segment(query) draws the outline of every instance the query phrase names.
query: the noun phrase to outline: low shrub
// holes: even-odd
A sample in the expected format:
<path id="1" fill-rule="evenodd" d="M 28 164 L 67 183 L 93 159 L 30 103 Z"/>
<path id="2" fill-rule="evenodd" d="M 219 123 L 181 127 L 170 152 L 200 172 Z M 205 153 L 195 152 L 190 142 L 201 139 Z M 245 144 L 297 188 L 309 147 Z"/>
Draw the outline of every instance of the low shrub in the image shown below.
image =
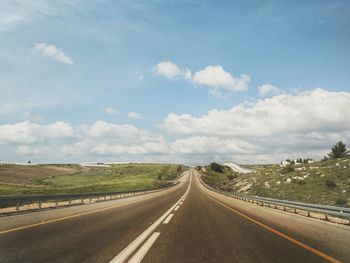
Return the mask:
<path id="1" fill-rule="evenodd" d="M 227 176 L 227 177 L 230 181 L 234 179 L 236 177 L 234 175 L 230 174 L 228 175 Z"/>
<path id="2" fill-rule="evenodd" d="M 326 186 L 332 188 L 336 187 L 336 183 L 332 180 L 328 180 L 326 181 L 325 182 Z"/>
<path id="3" fill-rule="evenodd" d="M 343 205 L 347 204 L 347 200 L 342 198 L 337 198 L 335 202 L 337 205 Z"/>
<path id="4" fill-rule="evenodd" d="M 289 166 L 284 167 L 281 172 L 282 173 L 284 174 L 287 173 L 293 172 L 295 170 L 293 166 L 291 165 L 287 165 Z"/>

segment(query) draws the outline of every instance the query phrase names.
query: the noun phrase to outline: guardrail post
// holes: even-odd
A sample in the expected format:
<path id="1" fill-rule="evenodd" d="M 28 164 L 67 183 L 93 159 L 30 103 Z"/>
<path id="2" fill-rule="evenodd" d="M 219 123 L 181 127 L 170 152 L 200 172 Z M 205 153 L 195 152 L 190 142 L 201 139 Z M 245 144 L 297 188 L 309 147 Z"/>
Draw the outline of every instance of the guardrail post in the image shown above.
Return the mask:
<path id="1" fill-rule="evenodd" d="M 83 204 L 84 203 L 84 199 L 81 199 L 81 203 Z"/>
<path id="2" fill-rule="evenodd" d="M 38 206 L 39 204 L 39 210 L 41 207 L 41 201 L 39 201 Z"/>
<path id="3" fill-rule="evenodd" d="M 20 207 L 19 202 L 17 202 L 16 209 L 16 211 L 19 211 L 19 205 Z"/>
<path id="4" fill-rule="evenodd" d="M 326 213 L 325 215 L 325 220 L 328 221 L 329 221 L 328 215 Z"/>
<path id="5" fill-rule="evenodd" d="M 310 217 L 310 212 L 311 211 L 307 210 L 307 216 Z"/>
<path id="6" fill-rule="evenodd" d="M 71 200 L 69 200 L 69 207 L 71 204 Z"/>
<path id="7" fill-rule="evenodd" d="M 91 197 L 89 199 L 91 205 L 92 201 L 92 198 Z"/>

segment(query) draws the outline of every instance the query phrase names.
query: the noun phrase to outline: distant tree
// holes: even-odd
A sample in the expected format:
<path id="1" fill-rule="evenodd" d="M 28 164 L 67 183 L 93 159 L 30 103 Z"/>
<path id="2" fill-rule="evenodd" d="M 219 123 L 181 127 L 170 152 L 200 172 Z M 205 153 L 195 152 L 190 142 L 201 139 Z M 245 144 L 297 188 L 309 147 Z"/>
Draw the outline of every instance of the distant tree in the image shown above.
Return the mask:
<path id="1" fill-rule="evenodd" d="M 178 165 L 177 168 L 177 172 L 181 172 L 183 168 L 182 165 Z"/>
<path id="2" fill-rule="evenodd" d="M 214 171 L 222 173 L 224 172 L 223 167 L 219 164 L 215 162 L 212 162 L 210 165 L 211 169 Z"/>
<path id="3" fill-rule="evenodd" d="M 332 147 L 331 151 L 328 155 L 330 159 L 335 159 L 344 157 L 348 156 L 348 152 L 346 148 L 346 145 L 341 141 L 340 141 Z"/>
<path id="4" fill-rule="evenodd" d="M 31 161 L 29 159 L 28 164 L 31 164 Z"/>

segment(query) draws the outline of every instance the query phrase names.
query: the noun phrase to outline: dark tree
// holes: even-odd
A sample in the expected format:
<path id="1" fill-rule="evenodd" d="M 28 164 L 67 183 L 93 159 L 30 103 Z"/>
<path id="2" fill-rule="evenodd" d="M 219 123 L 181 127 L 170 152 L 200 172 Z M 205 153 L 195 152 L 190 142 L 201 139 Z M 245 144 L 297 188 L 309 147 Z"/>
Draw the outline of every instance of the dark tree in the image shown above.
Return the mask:
<path id="1" fill-rule="evenodd" d="M 220 164 L 213 162 L 210 164 L 211 169 L 214 171 L 222 173 L 224 172 L 223 168 Z"/>
<path id="2" fill-rule="evenodd" d="M 348 156 L 348 152 L 346 148 L 346 145 L 341 141 L 338 142 L 338 143 L 333 146 L 330 153 L 328 154 L 330 159 L 335 159 L 344 157 Z"/>

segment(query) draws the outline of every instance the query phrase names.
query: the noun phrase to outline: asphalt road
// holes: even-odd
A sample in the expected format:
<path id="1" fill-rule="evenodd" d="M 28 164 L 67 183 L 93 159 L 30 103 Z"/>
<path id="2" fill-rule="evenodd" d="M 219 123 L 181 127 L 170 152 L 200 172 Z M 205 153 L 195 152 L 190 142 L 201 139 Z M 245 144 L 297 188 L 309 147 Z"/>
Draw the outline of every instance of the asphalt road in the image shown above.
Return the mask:
<path id="1" fill-rule="evenodd" d="M 220 195 L 205 188 L 199 182 L 196 172 L 192 170 L 185 175 L 179 185 L 161 192 L 119 200 L 109 201 L 97 204 L 39 212 L 0 218 L 0 262 L 155 262 L 303 262 L 350 262 L 350 227 L 333 224 L 251 204 Z"/>

